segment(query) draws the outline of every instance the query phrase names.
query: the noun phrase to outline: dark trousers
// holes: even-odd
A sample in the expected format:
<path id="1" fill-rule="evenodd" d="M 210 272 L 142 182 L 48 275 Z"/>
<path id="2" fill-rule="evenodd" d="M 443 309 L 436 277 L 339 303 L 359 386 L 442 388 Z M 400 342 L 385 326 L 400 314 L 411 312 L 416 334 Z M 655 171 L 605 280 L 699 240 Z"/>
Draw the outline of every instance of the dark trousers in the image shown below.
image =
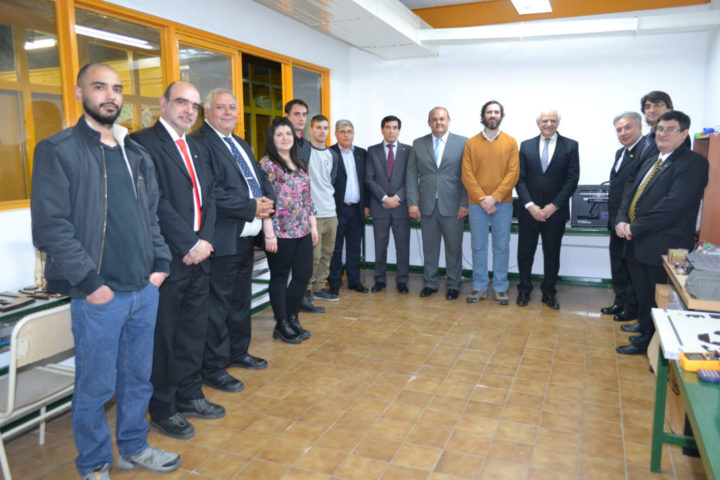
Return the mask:
<path id="1" fill-rule="evenodd" d="M 560 266 L 560 254 L 562 239 L 565 229 L 566 217 L 558 211 L 544 222 L 537 222 L 524 207 L 518 216 L 518 226 L 519 230 L 518 241 L 518 252 L 517 257 L 520 280 L 518 291 L 528 293 L 532 290 L 531 273 L 539 236 L 542 240 L 542 245 L 544 264 L 543 280 L 541 284 L 541 289 L 544 295 L 555 295 L 556 291 L 555 287 Z"/>
<path id="2" fill-rule="evenodd" d="M 341 205 L 338 217 L 338 224 L 334 250 L 332 256 L 328 281 L 331 288 L 338 288 L 342 281 L 343 265 L 342 261 L 343 245 L 344 243 L 346 252 L 345 267 L 349 286 L 360 283 L 360 269 L 361 243 L 363 231 L 363 221 L 364 215 L 362 205 L 358 203 L 353 205 Z"/>
<path id="3" fill-rule="evenodd" d="M 238 242 L 238 254 L 210 258 L 211 271 L 210 278 L 209 317 L 203 367 L 203 374 L 211 375 L 225 369 L 231 362 L 247 354 L 251 338 L 251 320 L 252 274 L 254 262 L 254 237 L 239 237 Z"/>
<path id="4" fill-rule="evenodd" d="M 609 248 L 612 284 L 615 295 L 614 304 L 622 306 L 624 311 L 631 313 L 637 312 L 637 303 L 625 257 L 626 241 L 616 235 L 614 231 L 611 231 Z"/>
<path id="5" fill-rule="evenodd" d="M 650 338 L 655 331 L 655 327 L 651 314 L 651 309 L 657 306 L 655 300 L 655 288 L 656 284 L 667 284 L 669 279 L 665 271 L 661 265 L 648 265 L 641 263 L 635 258 L 633 242 L 630 242 L 626 256 L 627 264 L 631 279 L 633 288 L 635 292 L 637 300 L 637 313 L 640 326 L 640 332 L 647 337 L 647 341 L 644 345 L 636 344 L 640 347 L 645 347 L 649 344 Z"/>
<path id="6" fill-rule="evenodd" d="M 202 398 L 203 394 L 201 387 L 201 372 L 207 327 L 209 287 L 209 276 L 202 265 L 186 266 L 178 256 L 173 255 L 170 270 L 170 274 L 160 288 L 158 312 L 154 338 L 153 361 L 151 380 L 154 389 L 149 408 L 151 419 L 163 420 L 177 413 L 175 405 L 176 399 L 187 400 Z"/>
<path id="7" fill-rule="evenodd" d="M 390 231 L 392 228 L 393 238 L 395 243 L 396 263 L 397 267 L 396 280 L 397 283 L 407 283 L 409 276 L 410 222 L 409 216 L 398 218 L 389 216 L 384 218 L 373 218 L 373 229 L 375 256 L 375 269 L 374 274 L 375 282 L 379 282 L 386 283 L 387 252 L 389 241 Z M 399 208 L 406 208 L 403 203 Z"/>
<path id="8" fill-rule="evenodd" d="M 291 315 L 297 315 L 307 285 L 312 275 L 313 259 L 313 248 L 311 235 L 309 234 L 303 237 L 290 239 L 277 238 L 278 248 L 276 253 L 266 253 L 270 269 L 269 296 L 275 319 L 281 319 Z M 288 278 L 291 272 L 293 277 L 288 285 Z"/>

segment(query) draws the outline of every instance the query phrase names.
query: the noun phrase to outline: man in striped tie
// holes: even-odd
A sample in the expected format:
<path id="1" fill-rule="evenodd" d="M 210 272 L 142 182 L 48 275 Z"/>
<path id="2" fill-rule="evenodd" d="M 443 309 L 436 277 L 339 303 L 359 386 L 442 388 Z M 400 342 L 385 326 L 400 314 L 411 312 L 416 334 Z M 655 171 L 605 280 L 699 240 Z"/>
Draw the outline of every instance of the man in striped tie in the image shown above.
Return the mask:
<path id="1" fill-rule="evenodd" d="M 615 231 L 618 236 L 629 241 L 626 258 L 633 288 L 636 293 L 638 306 L 639 334 L 629 337 L 630 343 L 616 348 L 618 353 L 631 355 L 645 353 L 655 330 L 651 315 L 651 308 L 655 307 L 655 285 L 667 283 L 668 278 L 663 268 L 661 258 L 669 249 L 678 248 L 693 249 L 696 221 L 699 207 L 708 178 L 708 161 L 684 145 L 689 132 L 690 118 L 680 111 L 668 111 L 660 116 L 655 131 L 655 141 L 659 152 L 650 168 L 636 177 L 629 194 L 618 212 Z"/>

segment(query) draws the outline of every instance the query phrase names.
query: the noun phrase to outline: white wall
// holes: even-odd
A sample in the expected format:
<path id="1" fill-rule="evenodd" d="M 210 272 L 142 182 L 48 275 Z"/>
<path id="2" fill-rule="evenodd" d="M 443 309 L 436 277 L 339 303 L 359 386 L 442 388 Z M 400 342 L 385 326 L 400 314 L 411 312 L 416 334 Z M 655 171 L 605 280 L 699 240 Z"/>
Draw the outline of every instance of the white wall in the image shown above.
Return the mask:
<path id="1" fill-rule="evenodd" d="M 716 28 L 709 36 L 709 42 L 707 60 L 707 75 L 704 93 L 705 111 L 703 117 L 703 127 L 717 127 L 720 123 L 720 90 L 718 87 L 720 84 L 720 28 Z"/>
<path id="2" fill-rule="evenodd" d="M 0 291 L 14 291 L 22 287 L 34 284 L 35 252 L 32 246 L 29 209 L 18 209 L 14 210 L 0 211 L 0 224 L 2 228 L 0 239 L 0 285 Z"/>
<path id="3" fill-rule="evenodd" d="M 548 106 L 557 108 L 563 114 L 559 132 L 580 142 L 581 183 L 599 183 L 607 179 L 615 150 L 619 147 L 612 124 L 613 116 L 626 110 L 638 111 L 641 96 L 651 90 L 664 90 L 671 94 L 676 108 L 689 114 L 694 121 L 693 126 L 699 126 L 703 113 L 708 32 L 639 36 L 602 36 L 548 40 L 495 42 L 475 45 L 442 47 L 438 57 L 395 61 L 385 61 L 353 50 L 351 94 L 354 98 L 354 109 L 347 114 L 356 120 L 356 143 L 365 146 L 380 142 L 380 119 L 386 114 L 396 114 L 403 122 L 400 140 L 406 143 L 429 132 L 426 122 L 427 113 L 434 105 L 445 105 L 452 117 L 451 130 L 471 137 L 480 131 L 479 112 L 484 101 L 496 99 L 505 105 L 506 117 L 501 128 L 520 141 L 538 135 L 535 119 L 538 111 Z M 346 113 L 333 108 L 335 118 Z M 720 51 L 716 56 L 720 65 Z"/>

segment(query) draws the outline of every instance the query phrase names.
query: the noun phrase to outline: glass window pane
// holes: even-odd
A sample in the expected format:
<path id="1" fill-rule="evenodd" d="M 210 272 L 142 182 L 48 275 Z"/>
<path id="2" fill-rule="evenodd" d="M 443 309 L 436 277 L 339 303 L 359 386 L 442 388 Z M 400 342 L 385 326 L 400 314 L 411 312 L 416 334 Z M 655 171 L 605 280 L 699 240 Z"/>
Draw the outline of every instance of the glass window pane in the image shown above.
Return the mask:
<path id="1" fill-rule="evenodd" d="M 33 93 L 32 96 L 32 109 L 34 122 L 35 138 L 36 142 L 40 142 L 43 139 L 53 134 L 58 132 L 64 128 L 64 123 L 62 111 L 62 100 L 60 95 L 42 94 Z"/>
<path id="2" fill-rule="evenodd" d="M 259 160 L 264 154 L 264 138 L 266 130 L 273 118 L 284 116 L 282 98 L 281 67 L 280 63 L 247 54 L 242 54 L 243 87 L 245 108 L 245 138 L 252 146 Z"/>
<path id="3" fill-rule="evenodd" d="M 61 87 L 61 75 L 59 63 L 59 58 L 57 46 L 57 37 L 53 34 L 48 34 L 37 30 L 29 29 L 25 29 L 25 50 L 27 57 L 30 79 L 31 84 L 47 85 L 57 87 Z"/>
<path id="4" fill-rule="evenodd" d="M 0 80 L 13 82 L 18 80 L 16 71 L 15 50 L 13 35 L 13 29 L 11 25 L 0 24 Z"/>
<path id="5" fill-rule="evenodd" d="M 321 112 L 321 74 L 297 67 L 293 67 L 293 98 L 299 98 L 305 101 L 309 105 L 308 119 Z M 305 135 L 309 134 L 310 123 L 308 120 L 304 133 Z"/>
<path id="6" fill-rule="evenodd" d="M 23 146 L 24 140 L 20 129 L 22 122 L 20 103 L 20 93 L 14 91 L 0 90 L 0 112 L 4 112 L 0 117 L 0 201 L 22 200 L 29 198 L 25 170 L 25 158 Z"/>
<path id="7" fill-rule="evenodd" d="M 232 81 L 231 60 L 230 56 L 217 53 L 196 47 L 181 44 L 179 47 L 180 73 L 181 80 L 192 83 L 198 90 L 203 100 L 210 91 L 216 88 L 227 88 L 232 90 Z"/>
<path id="8" fill-rule="evenodd" d="M 164 92 L 160 53 L 160 33 L 156 29 L 81 9 L 76 9 L 76 24 L 75 28 L 77 35 L 80 66 L 93 62 L 104 63 L 114 68 L 120 76 L 123 84 L 124 107 L 117 122 L 133 131 L 150 125 L 160 116 L 159 107 L 149 107 L 157 104 L 157 99 Z"/>

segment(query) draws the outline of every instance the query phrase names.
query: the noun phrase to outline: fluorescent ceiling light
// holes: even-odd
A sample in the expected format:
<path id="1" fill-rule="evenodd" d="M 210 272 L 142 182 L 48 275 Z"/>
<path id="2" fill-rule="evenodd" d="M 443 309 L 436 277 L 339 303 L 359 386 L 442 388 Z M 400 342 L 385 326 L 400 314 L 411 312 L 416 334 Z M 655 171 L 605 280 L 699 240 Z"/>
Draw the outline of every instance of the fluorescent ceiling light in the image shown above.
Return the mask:
<path id="1" fill-rule="evenodd" d="M 57 40 L 53 38 L 45 38 L 39 39 L 33 41 L 25 42 L 24 47 L 25 50 L 31 50 L 49 48 L 53 47 L 57 44 Z"/>
<path id="2" fill-rule="evenodd" d="M 552 8 L 550 4 L 549 0 L 511 0 L 512 3 L 519 15 L 533 14 L 542 13 L 547 13 L 552 12 Z"/>
<path id="3" fill-rule="evenodd" d="M 156 47 L 145 40 L 135 38 L 96 29 L 80 25 L 75 25 L 75 32 L 80 35 L 91 37 L 112 42 L 144 49 L 154 50 Z"/>

